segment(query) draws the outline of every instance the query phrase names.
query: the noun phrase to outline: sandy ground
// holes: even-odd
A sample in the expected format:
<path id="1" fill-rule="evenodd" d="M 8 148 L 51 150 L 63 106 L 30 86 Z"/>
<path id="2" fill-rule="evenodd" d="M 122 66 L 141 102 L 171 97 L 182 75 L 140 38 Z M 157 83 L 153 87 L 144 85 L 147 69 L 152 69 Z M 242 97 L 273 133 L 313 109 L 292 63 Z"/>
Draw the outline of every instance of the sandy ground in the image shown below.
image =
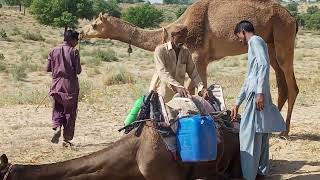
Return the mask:
<path id="1" fill-rule="evenodd" d="M 122 120 L 125 114 L 125 111 L 116 110 L 111 112 L 101 109 L 97 109 L 82 103 L 80 105 L 79 114 L 76 126 L 75 143 L 75 147 L 71 149 L 65 149 L 60 144 L 56 145 L 49 142 L 52 134 L 50 127 L 51 108 L 47 107 L 40 108 L 35 113 L 35 106 L 18 106 L 0 109 L 1 117 L 0 127 L 1 137 L 0 153 L 6 153 L 12 163 L 32 164 L 56 162 L 65 160 L 85 155 L 104 148 L 121 137 L 123 135 L 117 131 L 122 125 Z M 291 135 L 288 140 L 279 139 L 276 135 L 271 138 L 270 146 L 271 172 L 270 179 L 320 179 L 320 156 L 318 155 L 320 147 L 320 131 L 318 127 L 319 123 L 316 121 L 320 119 L 320 113 L 317 111 L 320 106 L 312 106 L 308 107 L 297 107 L 294 112 L 292 123 Z"/>

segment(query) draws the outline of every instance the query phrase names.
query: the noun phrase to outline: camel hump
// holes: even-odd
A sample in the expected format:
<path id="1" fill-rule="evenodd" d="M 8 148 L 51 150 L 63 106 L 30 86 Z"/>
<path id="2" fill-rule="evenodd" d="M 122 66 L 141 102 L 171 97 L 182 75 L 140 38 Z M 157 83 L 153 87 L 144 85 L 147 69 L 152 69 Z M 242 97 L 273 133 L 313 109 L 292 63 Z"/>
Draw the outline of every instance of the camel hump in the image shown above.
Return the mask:
<path id="1" fill-rule="evenodd" d="M 209 0 L 201 0 L 203 1 L 198 1 L 191 6 L 188 12 L 189 16 L 186 22 L 186 24 L 188 28 L 188 36 L 186 44 L 187 44 L 187 47 L 192 49 L 202 47 L 204 42 L 205 29 L 206 31 L 205 24 L 205 19 L 207 16 L 208 7 L 209 3 Z"/>

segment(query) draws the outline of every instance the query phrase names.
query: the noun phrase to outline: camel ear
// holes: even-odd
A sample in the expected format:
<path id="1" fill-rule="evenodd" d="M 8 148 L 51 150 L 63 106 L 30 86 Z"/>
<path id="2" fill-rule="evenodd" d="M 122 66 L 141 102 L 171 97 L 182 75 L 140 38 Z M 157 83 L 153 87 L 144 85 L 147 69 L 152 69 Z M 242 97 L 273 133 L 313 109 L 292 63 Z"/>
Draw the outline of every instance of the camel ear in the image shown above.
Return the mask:
<path id="1" fill-rule="evenodd" d="M 0 163 L 1 165 L 5 165 L 8 164 L 8 159 L 6 155 L 4 153 L 0 158 Z"/>
<path id="2" fill-rule="evenodd" d="M 104 17 L 105 19 L 109 17 L 109 14 L 108 13 L 104 13 L 103 15 L 103 19 Z"/>

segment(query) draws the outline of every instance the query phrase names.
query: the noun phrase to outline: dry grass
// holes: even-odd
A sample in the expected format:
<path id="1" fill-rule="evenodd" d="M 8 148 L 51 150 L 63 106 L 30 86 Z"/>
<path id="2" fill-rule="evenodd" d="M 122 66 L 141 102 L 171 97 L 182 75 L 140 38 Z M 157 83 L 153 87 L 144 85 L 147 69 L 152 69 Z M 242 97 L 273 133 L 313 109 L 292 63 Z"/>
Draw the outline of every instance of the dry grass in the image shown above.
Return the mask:
<path id="1" fill-rule="evenodd" d="M 12 41 L 0 41 L 0 111 L 1 115 L 0 120 L 0 153 L 8 153 L 10 162 L 17 163 L 30 163 L 34 164 L 60 161 L 85 155 L 103 148 L 120 138 L 120 134 L 116 130 L 122 126 L 125 117 L 135 99 L 146 92 L 154 69 L 152 53 L 133 47 L 133 54 L 129 57 L 127 53 L 127 45 L 118 41 L 102 40 L 91 40 L 81 44 L 81 55 L 83 67 L 83 72 L 80 76 L 80 96 L 79 113 L 76 125 L 76 135 L 74 141 L 76 145 L 74 149 L 64 149 L 49 142 L 51 134 L 50 122 L 51 116 L 51 109 L 49 97 L 35 114 L 35 108 L 47 94 L 51 80 L 50 74 L 41 71 L 45 65 L 49 49 L 59 44 L 62 39 L 63 31 L 38 25 L 28 13 L 25 17 L 14 11 L 0 9 L 0 29 L 4 29 Z M 308 32 L 300 31 L 298 35 L 294 65 L 300 93 L 297 99 L 292 119 L 291 138 L 283 141 L 275 136 L 271 138 L 270 154 L 273 177 L 277 178 L 281 177 L 285 179 L 317 179 L 320 171 L 319 148 L 320 150 L 319 136 L 320 132 L 318 128 L 320 116 L 318 109 L 320 108 L 320 79 L 320 35 L 316 32 Z M 208 68 L 209 84 L 218 83 L 223 86 L 228 108 L 233 104 L 242 84 L 246 71 L 246 55 L 232 57 L 227 57 L 219 61 L 210 64 Z M 38 41 L 28 40 L 22 37 L 27 32 L 38 32 L 44 37 L 46 41 Z M 277 93 L 274 72 L 271 71 L 271 87 L 274 100 L 276 103 Z M 110 55 L 119 61 L 102 61 Z M 10 78 L 14 76 L 23 81 L 14 82 Z M 13 72 L 15 66 L 20 67 Z M 102 54 L 97 55 L 100 50 Z"/>
<path id="2" fill-rule="evenodd" d="M 107 74 L 105 74 L 105 76 L 103 80 L 104 85 L 108 86 L 118 84 L 124 84 L 135 83 L 135 79 L 132 73 L 131 73 L 126 69 L 122 66 L 112 66 L 114 67 L 110 67 Z"/>

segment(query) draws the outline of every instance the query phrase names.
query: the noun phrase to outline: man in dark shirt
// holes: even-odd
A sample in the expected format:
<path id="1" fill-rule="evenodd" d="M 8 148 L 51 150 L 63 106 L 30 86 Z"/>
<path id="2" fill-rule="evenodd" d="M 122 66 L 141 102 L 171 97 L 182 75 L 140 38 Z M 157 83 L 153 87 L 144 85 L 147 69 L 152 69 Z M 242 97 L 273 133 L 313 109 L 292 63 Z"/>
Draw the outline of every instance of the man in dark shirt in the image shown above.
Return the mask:
<path id="1" fill-rule="evenodd" d="M 53 113 L 52 118 L 54 134 L 51 141 L 53 143 L 58 143 L 61 135 L 61 128 L 63 125 L 63 134 L 64 140 L 63 145 L 68 146 L 73 145 L 69 142 L 73 139 L 74 133 L 75 123 L 77 112 L 78 99 L 79 91 L 79 84 L 77 75 L 81 74 L 81 69 L 79 51 L 75 48 L 78 42 L 79 33 L 73 30 L 69 30 L 65 32 L 64 39 L 64 43 L 52 49 L 49 54 L 48 59 L 47 72 L 52 72 L 52 84 L 50 90 L 49 95 L 52 96 L 54 102 L 53 107 Z"/>

